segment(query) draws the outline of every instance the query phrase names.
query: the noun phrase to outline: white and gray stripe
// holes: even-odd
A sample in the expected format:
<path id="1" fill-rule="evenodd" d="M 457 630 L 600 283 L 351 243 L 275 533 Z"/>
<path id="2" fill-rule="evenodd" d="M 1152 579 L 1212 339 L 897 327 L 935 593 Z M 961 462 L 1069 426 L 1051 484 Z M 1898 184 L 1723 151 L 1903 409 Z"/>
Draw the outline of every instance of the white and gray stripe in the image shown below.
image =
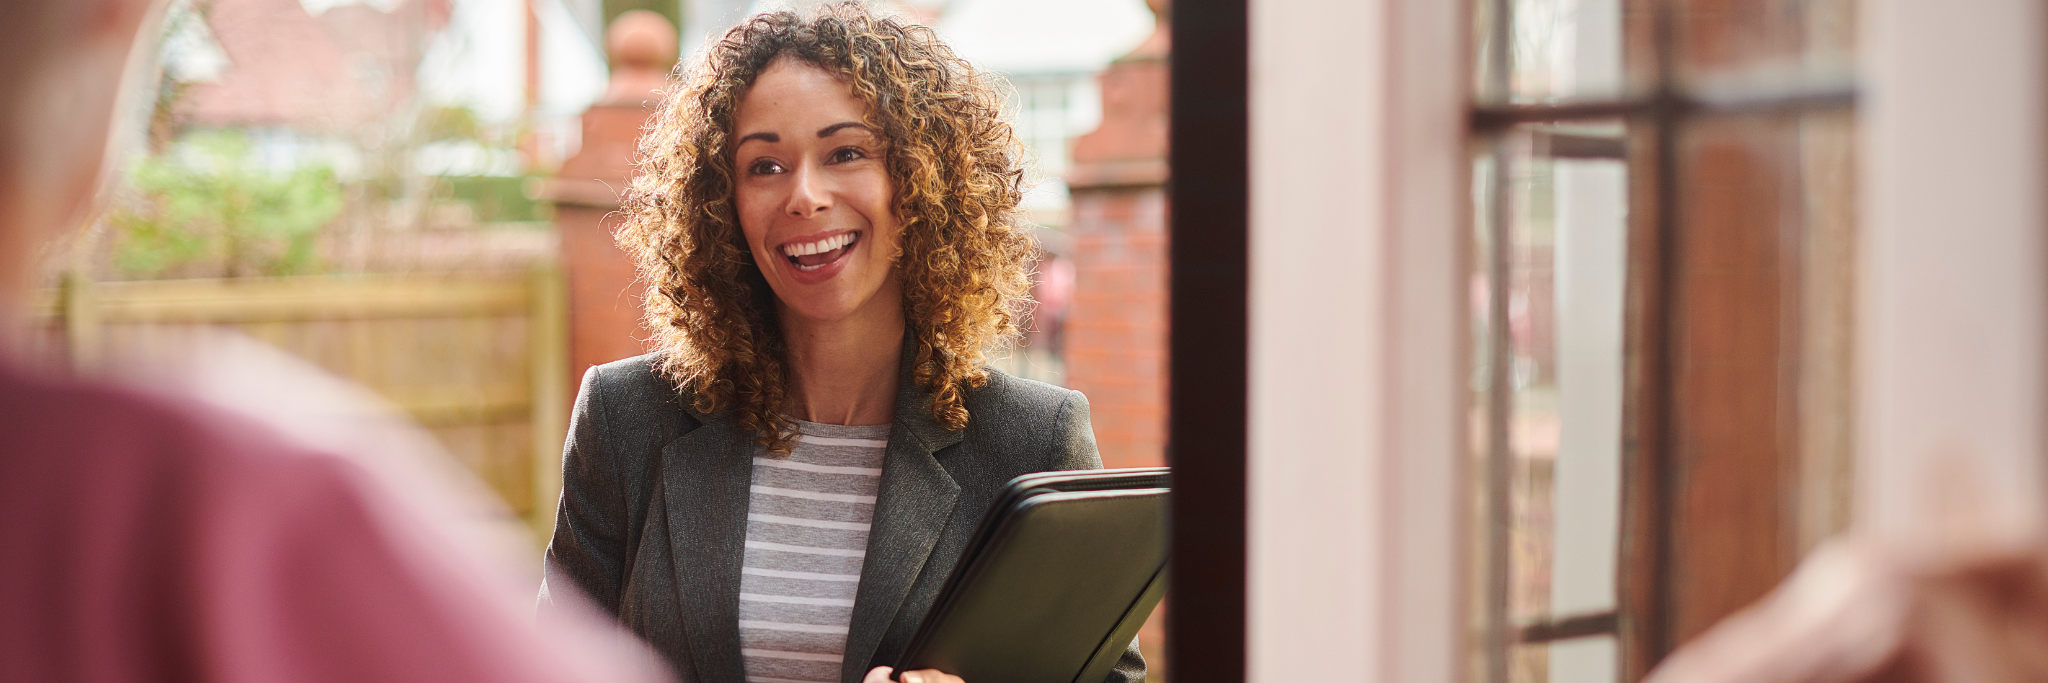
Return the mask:
<path id="1" fill-rule="evenodd" d="M 752 683 L 805 683 L 837 681 L 872 520 L 890 426 L 828 426 L 799 421 L 799 440 L 788 457 L 778 458 L 762 453 L 755 456 L 741 582 L 739 625 L 747 680 Z"/>

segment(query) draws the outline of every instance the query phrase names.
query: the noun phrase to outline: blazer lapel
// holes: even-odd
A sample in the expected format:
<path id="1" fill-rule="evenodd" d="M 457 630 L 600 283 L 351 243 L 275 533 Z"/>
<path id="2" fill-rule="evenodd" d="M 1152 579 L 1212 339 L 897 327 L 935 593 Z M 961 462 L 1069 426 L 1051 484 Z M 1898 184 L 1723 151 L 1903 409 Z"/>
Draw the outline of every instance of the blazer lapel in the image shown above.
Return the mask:
<path id="1" fill-rule="evenodd" d="M 752 469 L 752 438 L 738 430 L 728 414 L 705 416 L 692 413 L 704 423 L 664 447 L 663 472 L 671 554 L 675 561 L 685 635 L 698 682 L 713 683 L 743 680 L 744 673 L 738 617 L 738 604 Z"/>
<path id="2" fill-rule="evenodd" d="M 961 488 L 933 454 L 960 441 L 962 434 L 944 429 L 930 414 L 930 396 L 912 382 L 913 341 L 908 334 L 892 430 L 885 456 L 880 488 L 842 664 L 842 681 L 859 681 L 947 525 Z"/>

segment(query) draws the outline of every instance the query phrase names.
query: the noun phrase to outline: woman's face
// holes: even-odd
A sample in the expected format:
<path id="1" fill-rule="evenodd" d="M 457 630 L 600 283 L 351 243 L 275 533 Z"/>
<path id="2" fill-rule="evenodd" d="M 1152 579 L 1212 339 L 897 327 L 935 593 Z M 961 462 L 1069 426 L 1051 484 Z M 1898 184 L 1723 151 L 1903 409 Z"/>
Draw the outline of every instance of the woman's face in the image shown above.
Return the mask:
<path id="1" fill-rule="evenodd" d="M 901 243 L 902 228 L 893 214 L 894 186 L 885 163 L 885 139 L 864 124 L 867 108 L 853 97 L 850 86 L 834 75 L 798 59 L 780 59 L 767 66 L 741 100 L 735 116 L 736 208 L 752 257 L 779 299 L 783 315 L 823 322 L 843 320 L 858 314 L 899 315 L 902 289 L 893 262 Z"/>

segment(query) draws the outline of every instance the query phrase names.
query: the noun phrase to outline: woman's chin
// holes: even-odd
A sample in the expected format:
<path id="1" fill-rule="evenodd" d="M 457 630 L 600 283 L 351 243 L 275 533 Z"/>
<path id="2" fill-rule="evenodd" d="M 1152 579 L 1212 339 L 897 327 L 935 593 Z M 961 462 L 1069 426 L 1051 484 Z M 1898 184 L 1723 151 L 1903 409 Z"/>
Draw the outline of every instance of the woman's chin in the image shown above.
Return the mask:
<path id="1" fill-rule="evenodd" d="M 860 318 L 861 307 L 848 302 L 836 301 L 801 301 L 794 303 L 783 300 L 784 322 L 813 325 L 832 325 L 845 323 Z"/>
<path id="2" fill-rule="evenodd" d="M 842 324 L 873 316 L 901 316 L 900 302 L 894 302 L 890 305 L 880 305 L 885 287 L 856 287 L 851 281 L 826 282 L 824 286 L 787 288 L 796 291 L 777 291 L 778 299 L 785 321 L 800 324 L 829 325 Z"/>

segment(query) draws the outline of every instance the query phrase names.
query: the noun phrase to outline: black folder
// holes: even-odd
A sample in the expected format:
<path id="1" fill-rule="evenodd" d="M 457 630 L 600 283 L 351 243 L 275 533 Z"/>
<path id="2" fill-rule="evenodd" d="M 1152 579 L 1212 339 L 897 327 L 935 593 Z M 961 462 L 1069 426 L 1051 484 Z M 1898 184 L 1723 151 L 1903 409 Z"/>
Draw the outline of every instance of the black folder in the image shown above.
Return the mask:
<path id="1" fill-rule="evenodd" d="M 1017 477 L 1000 490 L 969 545 L 897 665 L 896 670 L 938 669 L 976 683 L 1097 683 L 1104 680 L 1163 595 L 1167 554 L 1168 468 L 1049 472 Z"/>

